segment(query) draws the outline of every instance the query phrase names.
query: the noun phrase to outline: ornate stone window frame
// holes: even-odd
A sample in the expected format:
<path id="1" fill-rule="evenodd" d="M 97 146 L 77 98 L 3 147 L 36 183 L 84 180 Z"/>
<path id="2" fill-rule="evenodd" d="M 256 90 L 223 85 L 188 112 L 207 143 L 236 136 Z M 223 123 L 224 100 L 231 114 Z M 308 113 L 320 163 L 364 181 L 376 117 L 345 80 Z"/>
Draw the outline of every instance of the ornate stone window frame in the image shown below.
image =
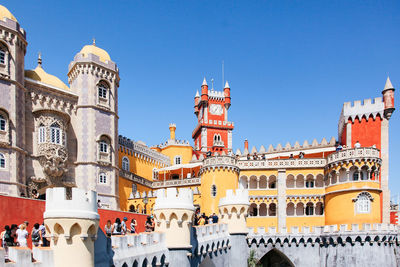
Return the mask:
<path id="1" fill-rule="evenodd" d="M 367 214 L 371 212 L 371 203 L 374 199 L 369 192 L 364 191 L 360 193 L 359 193 L 356 198 L 352 199 L 355 204 L 355 213 L 360 214 Z"/>
<path id="2" fill-rule="evenodd" d="M 4 60 L 0 60 L 0 71 L 0 75 L 7 77 L 10 77 L 9 64 L 9 59 L 10 55 L 9 50 L 10 52 L 8 45 L 1 41 L 0 42 L 0 59 L 2 58 Z"/>

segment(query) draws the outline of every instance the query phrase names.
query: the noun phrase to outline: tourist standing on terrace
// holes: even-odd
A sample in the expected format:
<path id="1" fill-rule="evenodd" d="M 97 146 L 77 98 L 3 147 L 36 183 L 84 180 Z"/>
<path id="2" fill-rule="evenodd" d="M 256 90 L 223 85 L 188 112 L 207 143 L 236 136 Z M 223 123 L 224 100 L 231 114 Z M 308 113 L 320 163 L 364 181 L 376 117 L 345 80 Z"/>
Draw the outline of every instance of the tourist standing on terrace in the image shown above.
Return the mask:
<path id="1" fill-rule="evenodd" d="M 121 221 L 120 218 L 116 218 L 115 222 L 112 227 L 112 234 L 115 235 L 121 235 L 122 227 Z"/>
<path id="2" fill-rule="evenodd" d="M 107 237 L 111 237 L 112 233 L 112 229 L 111 220 L 107 220 L 107 223 L 104 228 L 105 232 Z"/>
<path id="3" fill-rule="evenodd" d="M 11 229 L 7 224 L 4 229 L 5 229 L 0 235 L 0 236 L 2 243 L 2 247 L 4 248 L 5 252 L 4 258 L 6 263 L 10 261 L 8 257 L 8 247 L 14 245 L 13 240 L 13 239 L 11 236 Z"/>
<path id="4" fill-rule="evenodd" d="M 19 229 L 16 232 L 17 238 L 17 242 L 19 247 L 27 247 L 27 239 L 29 235 L 28 231 L 26 229 L 26 224 L 24 223 L 25 224 L 21 224 Z"/>
<path id="5" fill-rule="evenodd" d="M 130 225 L 131 229 L 130 232 L 132 233 L 136 233 L 137 221 L 133 218 L 131 221 Z"/>
<path id="6" fill-rule="evenodd" d="M 45 236 L 46 236 L 46 229 L 44 223 L 42 223 L 39 227 L 40 232 L 40 236 L 42 243 L 42 247 L 48 247 L 50 245 L 49 242 Z"/>
<path id="7" fill-rule="evenodd" d="M 41 232 L 39 228 L 41 226 L 37 223 L 35 223 L 33 228 L 31 232 L 31 234 L 32 242 L 33 246 L 37 247 L 42 243 L 41 238 L 40 232 Z"/>

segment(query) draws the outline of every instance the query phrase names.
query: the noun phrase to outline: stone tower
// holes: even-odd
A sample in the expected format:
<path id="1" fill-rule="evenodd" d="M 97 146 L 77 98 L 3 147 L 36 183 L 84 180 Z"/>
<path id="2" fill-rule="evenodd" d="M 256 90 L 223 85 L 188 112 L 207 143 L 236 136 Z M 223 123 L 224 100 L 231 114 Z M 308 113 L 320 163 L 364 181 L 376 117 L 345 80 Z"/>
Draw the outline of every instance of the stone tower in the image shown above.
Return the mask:
<path id="1" fill-rule="evenodd" d="M 226 190 L 226 197 L 220 199 L 219 204 L 219 209 L 221 217 L 221 223 L 226 223 L 228 226 L 228 230 L 232 244 L 232 248 L 230 252 L 230 258 L 231 266 L 247 266 L 247 255 L 243 255 L 244 252 L 248 250 L 246 239 L 248 232 L 246 224 L 246 219 L 249 209 L 250 205 L 249 200 L 248 190 L 242 189 L 236 189 L 235 193 L 231 190 Z"/>
<path id="2" fill-rule="evenodd" d="M 80 52 L 75 56 L 73 61 L 70 63 L 68 75 L 70 87 L 79 97 L 76 114 L 76 118 L 72 123 L 76 129 L 77 151 L 75 174 L 76 185 L 80 188 L 87 190 L 96 190 L 103 206 L 107 206 L 114 209 L 118 208 L 118 191 L 117 187 L 118 179 L 118 148 L 117 144 L 118 130 L 118 98 L 119 74 L 117 66 L 111 59 L 106 51 L 98 47 L 94 44 L 84 46 Z"/>
<path id="3" fill-rule="evenodd" d="M 99 216 L 97 212 L 97 196 L 96 192 L 92 191 L 87 192 L 81 189 L 76 188 L 72 188 L 72 194 L 71 199 L 68 199 L 66 188 L 50 188 L 46 190 L 46 209 L 44 213 L 44 222 L 46 227 L 47 233 L 52 238 L 51 246 L 54 252 L 54 266 L 60 267 L 79 266 L 85 266 L 89 267 L 94 266 L 94 242 L 97 236 L 98 225 L 99 221 Z"/>
<path id="4" fill-rule="evenodd" d="M 191 233 L 194 211 L 195 209 L 193 203 L 193 193 L 191 189 L 186 188 L 182 188 L 177 192 L 176 188 L 169 188 L 165 189 L 161 189 L 157 190 L 157 197 L 154 208 L 154 214 L 157 222 L 156 225 L 156 231 L 165 232 L 166 238 L 166 244 L 170 252 L 170 257 L 183 264 L 182 266 L 190 266 L 190 261 L 187 256 L 191 249 Z"/>
<path id="5" fill-rule="evenodd" d="M 26 182 L 25 167 L 25 156 L 27 153 L 25 149 L 25 99 L 24 76 L 24 58 L 26 51 L 27 44 L 25 31 L 8 9 L 0 5 L 0 103 L 0 115 L 3 120 L 0 131 L 0 152 L 4 157 L 4 166 L 0 166 L 0 172 L 2 193 L 13 195 L 17 195 L 26 194 L 25 186 Z"/>

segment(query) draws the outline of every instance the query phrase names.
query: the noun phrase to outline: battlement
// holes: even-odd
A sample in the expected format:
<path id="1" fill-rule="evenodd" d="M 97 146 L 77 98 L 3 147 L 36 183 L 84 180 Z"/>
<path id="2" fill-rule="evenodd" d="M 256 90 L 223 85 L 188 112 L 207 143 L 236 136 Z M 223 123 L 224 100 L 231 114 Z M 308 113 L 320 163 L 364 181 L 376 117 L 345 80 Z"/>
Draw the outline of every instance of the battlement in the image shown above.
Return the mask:
<path id="1" fill-rule="evenodd" d="M 49 248 L 38 247 L 34 247 L 32 250 L 26 247 L 8 247 L 8 257 L 11 262 L 4 264 L 5 258 L 5 252 L 4 248 L 0 248 L 0 266 L 15 267 L 54 267 L 53 256 L 53 250 Z M 35 259 L 35 262 L 32 262 L 32 258 Z"/>
<path id="2" fill-rule="evenodd" d="M 171 128 L 176 128 L 176 124 L 174 123 L 170 123 L 169 126 Z"/>
<path id="3" fill-rule="evenodd" d="M 230 205 L 250 205 L 249 200 L 249 195 L 248 190 L 244 189 L 236 189 L 234 194 L 233 190 L 228 190 L 226 191 L 226 195 L 225 197 L 220 199 L 219 206 Z"/>
<path id="4" fill-rule="evenodd" d="M 197 240 L 198 244 L 197 251 L 197 255 L 206 255 L 207 253 L 214 252 L 230 247 L 230 242 L 229 238 L 228 225 L 223 223 L 216 224 L 211 224 L 202 226 L 198 226 L 194 227 L 196 232 Z"/>
<path id="5" fill-rule="evenodd" d="M 67 196 L 66 188 L 60 187 L 56 188 L 48 188 L 46 191 L 46 208 L 44 214 L 44 218 L 69 218 L 67 217 L 75 218 L 94 219 L 98 220 L 99 216 L 97 212 L 97 193 L 94 191 L 85 191 L 81 189 L 76 188 L 72 188 L 72 196 L 69 200 Z"/>
<path id="6" fill-rule="evenodd" d="M 128 266 L 149 266 L 145 263 L 151 264 L 152 262 L 158 266 L 165 266 L 168 262 L 168 251 L 165 240 L 165 234 L 160 232 L 154 232 L 150 233 L 145 233 L 121 236 L 111 236 L 111 242 L 114 253 L 113 260 L 115 266 L 125 266 L 124 263 Z"/>
<path id="7" fill-rule="evenodd" d="M 303 226 L 300 230 L 298 226 L 290 227 L 290 231 L 284 226 L 280 231 L 275 227 L 268 227 L 267 229 L 264 227 L 257 227 L 257 232 L 254 231 L 254 228 L 249 228 L 249 236 L 256 235 L 283 235 L 287 234 L 294 235 L 319 235 L 326 234 L 345 233 L 343 232 L 356 234 L 359 233 L 369 233 L 375 231 L 384 231 L 395 232 L 399 233 L 400 229 L 400 225 L 388 224 L 362 224 L 362 227 L 360 229 L 359 224 L 352 224 L 350 228 L 347 224 L 343 224 L 338 227 L 338 225 L 314 226 L 313 227 Z"/>
<path id="8" fill-rule="evenodd" d="M 224 92 L 222 91 L 218 91 L 210 90 L 209 92 L 208 90 L 208 95 L 210 99 L 224 100 L 225 99 Z"/>
<path id="9" fill-rule="evenodd" d="M 364 115 L 368 121 L 369 115 L 373 115 L 374 119 L 378 113 L 381 117 L 383 117 L 384 105 L 384 101 L 383 103 L 382 97 L 378 97 L 373 99 L 368 99 L 362 100 L 364 101 L 358 100 L 353 102 L 345 102 L 343 105 L 342 114 L 346 119 L 351 118 L 353 121 L 357 116 L 360 120 Z"/>
<path id="10" fill-rule="evenodd" d="M 193 191 L 189 188 L 181 188 L 178 193 L 177 188 L 168 188 L 166 189 L 159 189 L 155 192 L 157 197 L 155 203 L 154 210 L 167 209 L 183 209 L 194 210 L 193 201 Z"/>

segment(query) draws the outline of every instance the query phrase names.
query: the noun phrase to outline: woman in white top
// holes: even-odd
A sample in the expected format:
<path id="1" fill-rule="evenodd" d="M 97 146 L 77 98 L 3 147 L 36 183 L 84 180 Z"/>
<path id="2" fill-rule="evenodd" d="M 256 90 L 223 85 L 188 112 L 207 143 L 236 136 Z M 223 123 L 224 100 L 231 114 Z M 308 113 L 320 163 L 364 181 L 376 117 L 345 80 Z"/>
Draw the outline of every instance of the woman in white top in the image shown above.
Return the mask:
<path id="1" fill-rule="evenodd" d="M 27 239 L 29 234 L 27 230 L 26 231 L 26 226 L 25 224 L 21 224 L 19 229 L 17 231 L 16 230 L 17 240 L 19 247 L 27 247 Z"/>

